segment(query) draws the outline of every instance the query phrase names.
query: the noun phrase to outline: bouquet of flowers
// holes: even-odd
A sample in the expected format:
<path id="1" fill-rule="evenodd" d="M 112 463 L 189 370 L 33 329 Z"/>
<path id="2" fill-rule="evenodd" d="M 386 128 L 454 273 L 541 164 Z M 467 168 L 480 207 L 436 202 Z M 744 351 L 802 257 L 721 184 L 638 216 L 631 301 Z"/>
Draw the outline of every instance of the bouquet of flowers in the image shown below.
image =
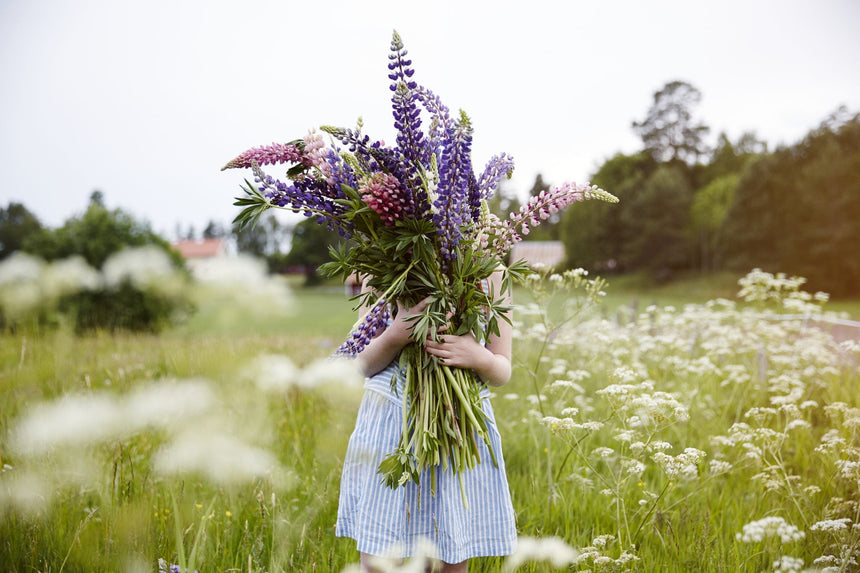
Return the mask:
<path id="1" fill-rule="evenodd" d="M 533 227 L 573 202 L 593 198 L 614 202 L 617 198 L 595 186 L 568 183 L 540 193 L 504 222 L 490 212 L 486 201 L 513 168 L 513 159 L 504 153 L 492 157 L 479 177 L 473 170 L 471 156 L 472 126 L 464 111 L 454 117 L 437 96 L 411 79 L 415 73 L 399 35 L 394 32 L 388 66 L 397 145 L 389 146 L 364 134 L 361 119 L 355 128 L 319 127 L 331 137 L 329 145 L 315 129 L 302 139 L 249 149 L 228 163 L 224 168 L 251 168 L 255 182 L 244 181 L 245 195 L 234 203 L 244 208 L 235 219 L 240 226 L 253 224 L 267 208 L 276 207 L 302 213 L 339 232 L 350 244 L 331 248 L 332 261 L 321 268 L 329 276 L 361 276 L 369 288 L 356 297 L 360 305 L 370 309 L 337 352 L 356 356 L 387 323 L 400 302 L 406 309 L 429 297 L 430 302 L 420 314 L 412 317 L 412 342 L 401 351 L 398 371 L 403 383 L 403 427 L 399 447 L 378 466 L 387 485 L 395 488 L 411 480 L 418 482 L 423 470 L 440 466 L 459 475 L 464 504 L 463 472 L 480 462 L 477 439 L 485 441 L 495 462 L 479 393 L 482 386 L 474 372 L 445 366 L 423 350 L 424 343 L 442 330 L 455 335 L 471 333 L 481 342 L 499 331 L 499 320 L 509 321 L 505 295 L 511 291 L 513 281 L 529 270 L 523 261 L 505 265 L 508 252 Z M 482 281 L 500 269 L 503 277 L 501 292 L 481 288 Z M 263 172 L 263 165 L 288 164 L 285 181 Z M 435 491 L 435 471 L 429 474 Z"/>

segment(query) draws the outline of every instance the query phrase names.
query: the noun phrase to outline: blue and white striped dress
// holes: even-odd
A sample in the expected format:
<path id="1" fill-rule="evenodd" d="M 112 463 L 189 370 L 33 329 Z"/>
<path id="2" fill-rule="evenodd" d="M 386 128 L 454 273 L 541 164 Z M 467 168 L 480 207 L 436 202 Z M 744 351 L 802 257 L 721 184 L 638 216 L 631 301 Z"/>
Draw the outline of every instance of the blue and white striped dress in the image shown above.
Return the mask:
<path id="1" fill-rule="evenodd" d="M 458 563 L 473 557 L 510 555 L 516 547 L 516 526 L 499 436 L 488 390 L 484 388 L 482 405 L 488 417 L 488 432 L 499 466 L 493 466 L 486 444 L 477 438 L 481 462 L 463 475 L 470 508 L 464 507 L 458 479 L 450 469 L 437 468 L 437 490 L 435 496 L 430 491 L 431 479 L 426 469 L 417 485 L 411 481 L 394 490 L 386 486 L 377 470 L 379 463 L 398 446 L 402 425 L 402 379 L 398 381 L 397 393 L 392 391 L 391 380 L 397 369 L 396 360 L 384 370 L 366 380 L 364 396 L 358 412 L 355 429 L 350 438 L 344 463 L 336 528 L 336 536 L 355 538 L 359 552 L 393 558 L 404 558 L 420 553 L 426 555 L 427 541 L 436 552 L 428 555 L 448 563 Z"/>

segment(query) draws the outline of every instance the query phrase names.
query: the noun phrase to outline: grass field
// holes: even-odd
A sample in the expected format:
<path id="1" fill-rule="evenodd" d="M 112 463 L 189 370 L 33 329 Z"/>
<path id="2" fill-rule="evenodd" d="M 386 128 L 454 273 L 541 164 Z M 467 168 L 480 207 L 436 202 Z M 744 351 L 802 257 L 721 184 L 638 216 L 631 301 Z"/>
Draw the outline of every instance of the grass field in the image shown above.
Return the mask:
<path id="1" fill-rule="evenodd" d="M 562 569 L 604 571 L 856 571 L 860 542 L 860 374 L 860 344 L 835 340 L 800 321 L 774 321 L 765 317 L 807 302 L 782 289 L 764 305 L 702 304 L 737 292 L 737 277 L 721 276 L 655 288 L 633 278 L 614 280 L 600 305 L 593 306 L 587 294 L 600 288 L 580 277 L 537 282 L 518 290 L 514 378 L 493 397 L 523 546 L 536 551 L 518 571 L 551 571 L 553 558 L 567 562 Z M 362 390 L 353 373 L 320 363 L 345 336 L 355 317 L 340 289 L 296 290 L 285 308 L 267 313 L 265 304 L 234 307 L 228 299 L 212 298 L 189 322 L 160 336 L 127 335 L 75 337 L 64 331 L 6 334 L 0 338 L 0 558 L 4 571 L 157 571 L 159 561 L 201 571 L 341 571 L 358 561 L 353 542 L 333 537 L 341 464 Z M 474 559 L 470 571 L 501 571 L 504 559 Z M 857 318 L 858 303 L 844 301 L 839 309 Z M 760 291 L 774 293 L 774 279 Z"/>

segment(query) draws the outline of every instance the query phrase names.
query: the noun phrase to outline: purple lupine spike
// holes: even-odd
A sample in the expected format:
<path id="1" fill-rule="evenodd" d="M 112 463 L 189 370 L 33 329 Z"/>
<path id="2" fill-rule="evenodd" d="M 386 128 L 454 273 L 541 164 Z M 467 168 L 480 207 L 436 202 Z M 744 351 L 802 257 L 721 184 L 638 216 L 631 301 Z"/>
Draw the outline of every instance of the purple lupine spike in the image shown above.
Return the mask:
<path id="1" fill-rule="evenodd" d="M 353 188 L 357 187 L 358 183 L 353 169 L 345 162 L 335 150 L 330 149 L 326 156 L 327 167 L 321 170 L 328 175 L 328 182 L 330 187 L 336 187 L 340 193 L 341 185 L 346 185 Z"/>
<path id="2" fill-rule="evenodd" d="M 451 259 L 462 235 L 461 228 L 471 216 L 468 204 L 469 182 L 473 174 L 470 155 L 471 143 L 471 125 L 467 116 L 461 112 L 461 119 L 445 143 L 440 160 L 438 194 L 434 204 L 436 211 L 434 219 L 440 239 L 440 253 L 443 259 Z"/>
<path id="3" fill-rule="evenodd" d="M 514 167 L 514 161 L 512 157 L 502 152 L 500 155 L 494 156 L 489 160 L 484 170 L 478 179 L 477 186 L 481 194 L 483 199 L 488 199 L 494 194 L 502 177 L 510 177 Z"/>
<path id="4" fill-rule="evenodd" d="M 467 174 L 468 204 L 469 223 L 477 222 L 480 216 L 481 208 L 481 202 L 483 198 L 477 185 L 477 182 L 473 170 L 469 169 Z"/>
<path id="5" fill-rule="evenodd" d="M 397 131 L 397 142 L 403 156 L 409 161 L 424 165 L 429 164 L 429 153 L 421 127 L 420 110 L 416 104 L 418 84 L 411 78 L 415 71 L 411 67 L 412 61 L 406 58 L 407 52 L 399 35 L 394 31 L 392 40 L 388 66 L 389 76 L 392 81 L 390 88 L 393 93 L 391 101 L 394 120 L 394 126 Z"/>
<path id="6" fill-rule="evenodd" d="M 252 148 L 244 152 L 226 164 L 221 170 L 233 168 L 250 168 L 253 164 L 264 165 L 272 165 L 286 163 L 298 163 L 303 162 L 304 158 L 303 152 L 294 142 L 285 144 L 273 143 L 271 145 Z"/>
<path id="7" fill-rule="evenodd" d="M 316 216 L 320 223 L 325 223 L 329 229 L 337 229 L 343 236 L 350 236 L 354 225 L 344 216 L 347 208 L 326 196 L 329 186 L 323 181 L 316 179 L 308 178 L 298 179 L 289 184 L 280 181 L 263 172 L 259 165 L 254 164 L 252 168 L 260 191 L 267 197 L 272 205 L 288 208 L 297 213 L 301 213 L 307 217 Z"/>
<path id="8" fill-rule="evenodd" d="M 330 134 L 347 146 L 348 150 L 355 156 L 364 171 L 368 173 L 380 170 L 379 166 L 375 159 L 370 152 L 371 145 L 369 136 L 361 134 L 360 130 L 355 130 L 348 128 L 340 128 L 329 126 L 322 126 L 321 129 Z"/>
<path id="9" fill-rule="evenodd" d="M 391 316 L 388 307 L 387 301 L 381 298 L 365 316 L 346 341 L 336 350 L 335 354 L 341 356 L 357 356 L 378 333 L 385 329 Z"/>
<path id="10" fill-rule="evenodd" d="M 416 96 L 423 106 L 431 114 L 431 123 L 428 132 L 428 144 L 432 153 L 440 154 L 442 142 L 445 138 L 447 133 L 455 127 L 450 117 L 449 110 L 443 103 L 440 98 L 431 91 L 423 86 L 419 86 L 416 91 Z"/>

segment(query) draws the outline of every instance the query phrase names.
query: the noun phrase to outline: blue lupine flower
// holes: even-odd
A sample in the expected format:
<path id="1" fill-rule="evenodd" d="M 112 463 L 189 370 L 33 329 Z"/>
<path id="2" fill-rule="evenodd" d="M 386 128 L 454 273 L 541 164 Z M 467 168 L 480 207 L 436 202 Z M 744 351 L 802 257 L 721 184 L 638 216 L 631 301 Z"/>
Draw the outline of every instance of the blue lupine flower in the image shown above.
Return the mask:
<path id="1" fill-rule="evenodd" d="M 502 177 L 510 177 L 514 167 L 514 162 L 512 157 L 504 153 L 492 157 L 488 162 L 477 182 L 477 186 L 482 198 L 487 199 L 494 194 Z"/>
<path id="2" fill-rule="evenodd" d="M 445 141 L 440 160 L 438 195 L 434 204 L 438 213 L 433 214 L 440 240 L 440 254 L 444 260 L 454 258 L 454 250 L 459 243 L 462 236 L 461 227 L 472 219 L 468 203 L 468 199 L 470 178 L 474 178 L 470 157 L 472 129 L 468 117 L 461 111 L 461 119 Z"/>
<path id="3" fill-rule="evenodd" d="M 386 300 L 380 299 L 368 313 L 353 331 L 350 336 L 337 350 L 335 354 L 343 356 L 357 356 L 377 334 L 386 328 L 388 322 L 391 317 Z"/>
<path id="4" fill-rule="evenodd" d="M 431 152 L 438 156 L 440 154 L 443 143 L 446 138 L 448 133 L 454 128 L 454 124 L 450 118 L 449 109 L 442 103 L 441 99 L 430 90 L 420 85 L 416 90 L 416 96 L 425 109 L 431 114 L 431 122 L 428 134 L 428 145 Z"/>
<path id="5" fill-rule="evenodd" d="M 306 216 L 317 216 L 318 222 L 326 224 L 329 229 L 337 229 L 348 235 L 353 231 L 353 224 L 343 216 L 346 212 L 346 207 L 332 200 L 343 197 L 339 187 L 334 189 L 321 180 L 308 178 L 301 178 L 289 184 L 280 181 L 263 172 L 259 165 L 254 165 L 253 170 L 260 191 L 268 198 L 271 204 L 292 209 L 295 212 L 300 212 Z"/>

